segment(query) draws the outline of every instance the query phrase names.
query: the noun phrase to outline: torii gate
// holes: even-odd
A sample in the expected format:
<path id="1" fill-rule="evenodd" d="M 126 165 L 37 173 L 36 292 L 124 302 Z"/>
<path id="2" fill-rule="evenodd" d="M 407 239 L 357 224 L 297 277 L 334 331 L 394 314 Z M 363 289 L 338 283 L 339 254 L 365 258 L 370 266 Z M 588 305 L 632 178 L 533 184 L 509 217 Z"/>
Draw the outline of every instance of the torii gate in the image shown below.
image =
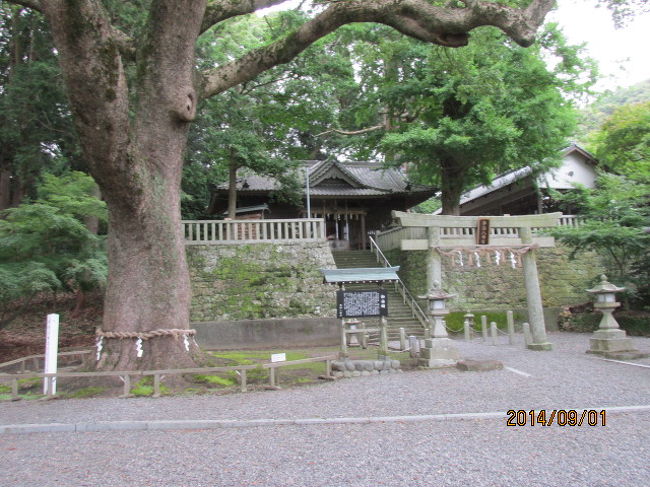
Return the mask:
<path id="1" fill-rule="evenodd" d="M 561 213 L 515 216 L 460 216 L 420 214 L 392 211 L 393 218 L 403 227 L 418 227 L 426 229 L 426 239 L 404 239 L 401 243 L 401 250 L 427 250 L 427 289 L 432 289 L 435 282 L 442 283 L 442 255 L 458 255 L 460 264 L 463 265 L 463 254 L 467 253 L 476 261 L 480 262 L 480 256 L 489 252 L 494 254 L 498 260 L 503 255 L 504 260 L 509 257 L 513 264 L 520 259 L 523 267 L 529 319 L 532 335 L 532 343 L 528 344 L 528 348 L 534 350 L 552 350 L 552 345 L 547 339 L 535 253 L 536 248 L 555 246 L 554 238 L 549 236 L 537 236 L 532 231 L 537 229 L 557 226 Z"/>

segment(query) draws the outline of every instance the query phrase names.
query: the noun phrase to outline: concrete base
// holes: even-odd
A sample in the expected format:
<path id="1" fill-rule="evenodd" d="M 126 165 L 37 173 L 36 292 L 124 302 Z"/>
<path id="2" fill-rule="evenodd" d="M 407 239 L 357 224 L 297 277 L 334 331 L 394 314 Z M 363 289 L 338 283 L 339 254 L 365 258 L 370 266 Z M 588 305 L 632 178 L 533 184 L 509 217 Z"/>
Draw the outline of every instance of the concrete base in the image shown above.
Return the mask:
<path id="1" fill-rule="evenodd" d="M 418 361 L 418 366 L 426 368 L 436 368 L 454 366 L 460 358 L 460 354 L 452 340 L 448 338 L 433 338 L 431 339 L 426 339 L 424 348 L 421 349 Z"/>
<path id="2" fill-rule="evenodd" d="M 548 351 L 552 350 L 553 346 L 551 342 L 548 342 L 544 343 L 532 343 L 527 345 L 527 348 L 531 350 L 538 351 Z"/>
<path id="3" fill-rule="evenodd" d="M 292 319 L 274 319 L 210 322 L 194 322 L 190 325 L 197 330 L 196 340 L 202 348 L 226 350 L 230 349 L 279 348 L 309 346 L 333 346 L 340 345 L 340 320 L 333 318 L 296 318 Z"/>
<path id="4" fill-rule="evenodd" d="M 595 331 L 590 339 L 590 348 L 586 353 L 604 354 L 609 353 L 632 352 L 639 352 L 634 347 L 631 339 L 626 336 L 626 331 L 616 328 L 611 328 L 609 329 L 600 329 Z"/>

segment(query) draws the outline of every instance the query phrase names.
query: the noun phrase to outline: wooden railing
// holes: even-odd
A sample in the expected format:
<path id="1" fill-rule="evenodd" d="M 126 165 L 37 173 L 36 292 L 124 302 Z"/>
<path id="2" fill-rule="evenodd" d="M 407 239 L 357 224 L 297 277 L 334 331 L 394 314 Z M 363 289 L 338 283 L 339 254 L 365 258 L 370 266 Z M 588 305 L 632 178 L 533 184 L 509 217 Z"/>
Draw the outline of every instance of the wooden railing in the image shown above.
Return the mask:
<path id="1" fill-rule="evenodd" d="M 247 392 L 247 371 L 259 369 L 269 369 L 268 379 L 270 388 L 277 388 L 278 382 L 278 369 L 282 367 L 317 362 L 325 362 L 325 375 L 321 377 L 331 379 L 331 362 L 339 357 L 336 353 L 331 355 L 289 361 L 265 363 L 254 365 L 245 365 L 181 369 L 133 371 L 70 372 L 43 373 L 29 372 L 10 374 L 0 372 L 0 383 L 11 382 L 11 396 L 15 398 L 19 397 L 19 380 L 35 378 L 86 378 L 109 377 L 119 377 L 123 383 L 123 393 L 121 397 L 130 397 L 132 378 L 145 377 L 149 376 L 153 377 L 153 397 L 159 397 L 161 393 L 161 381 L 167 376 L 186 374 L 206 374 L 236 372 L 241 392 Z M 88 353 L 86 350 L 79 353 Z"/>
<path id="2" fill-rule="evenodd" d="M 426 239 L 426 231 L 424 228 L 412 227 L 395 227 L 383 232 L 379 232 L 374 236 L 378 247 L 384 252 L 396 249 L 401 249 L 401 240 L 418 239 Z M 477 229 L 470 227 L 443 227 L 441 230 L 441 239 L 456 239 L 460 237 L 473 237 Z M 490 230 L 491 236 L 502 238 L 518 238 L 518 228 L 502 227 L 492 227 Z M 584 219 L 575 215 L 564 215 L 559 218 L 558 226 L 565 226 L 578 227 L 583 224 Z M 532 228 L 534 234 L 543 231 L 548 231 L 547 228 L 542 229 Z"/>
<path id="3" fill-rule="evenodd" d="M 323 219 L 275 219 L 273 220 L 188 220 L 182 221 L 184 238 L 186 245 L 211 245 L 231 243 L 267 243 L 301 241 L 320 241 L 325 239 L 325 223 Z"/>
<path id="4" fill-rule="evenodd" d="M 412 316 L 418 320 L 424 329 L 429 328 L 429 321 L 427 316 L 421 308 L 416 300 L 405 285 L 401 279 L 395 282 L 396 289 L 401 295 L 403 299 L 403 303 L 409 306 L 411 310 Z M 385 267 L 391 267 L 390 263 L 381 250 L 372 236 L 369 236 L 370 244 L 370 250 L 374 253 L 378 263 L 382 264 Z"/>
<path id="5" fill-rule="evenodd" d="M 28 362 L 30 362 L 33 370 L 35 371 L 44 368 L 40 365 L 43 363 L 45 355 L 41 354 L 36 354 L 5 362 L 0 364 L 0 369 L 10 369 L 17 368 L 21 374 L 27 371 Z M 77 351 L 60 352 L 56 355 L 60 358 L 77 357 L 93 353 L 92 350 L 81 350 Z"/>
<path id="6" fill-rule="evenodd" d="M 558 226 L 578 227 L 585 223 L 585 218 L 575 215 L 564 215 L 560 217 Z"/>

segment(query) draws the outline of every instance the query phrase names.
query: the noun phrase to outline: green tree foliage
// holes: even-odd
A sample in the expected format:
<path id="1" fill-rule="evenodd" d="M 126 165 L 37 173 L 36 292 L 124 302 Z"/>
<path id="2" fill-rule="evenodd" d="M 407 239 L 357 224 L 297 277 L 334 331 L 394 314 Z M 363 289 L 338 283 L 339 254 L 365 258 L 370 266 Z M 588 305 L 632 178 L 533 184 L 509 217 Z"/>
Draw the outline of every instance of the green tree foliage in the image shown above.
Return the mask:
<path id="1" fill-rule="evenodd" d="M 302 175 L 297 173 L 295 161 L 305 159 L 322 159 L 337 151 L 336 143 L 316 135 L 336 123 L 342 98 L 354 96 L 352 92 L 355 86 L 351 61 L 338 53 L 341 49 L 338 41 L 327 38 L 308 48 L 305 55 L 291 61 L 288 65 L 271 69 L 253 80 L 231 89 L 217 98 L 204 100 L 190 134 L 183 180 L 183 216 L 194 218 L 204 216 L 211 186 L 228 180 L 229 170 L 235 170 L 240 180 L 250 171 L 276 178 L 281 183 L 273 197 L 299 205 Z M 227 22 L 214 35 L 226 40 L 217 44 L 209 33 L 200 39 L 198 46 L 200 64 L 205 70 L 216 63 L 222 63 L 237 55 L 244 49 L 254 49 L 273 41 L 305 20 L 305 14 L 299 11 L 287 11 L 264 17 L 252 16 Z M 322 70 L 326 63 L 329 69 Z"/>
<path id="2" fill-rule="evenodd" d="M 578 214 L 585 218 L 584 224 L 578 227 L 559 227 L 553 231 L 553 235 L 572 248 L 574 253 L 580 251 L 595 251 L 604 258 L 612 280 L 627 287 L 634 293 L 639 286 L 648 288 L 648 281 L 643 282 L 643 275 L 639 270 L 650 256 L 650 234 L 646 232 L 650 224 L 650 185 L 637 182 L 621 176 L 603 173 L 598 177 L 596 189 L 589 189 L 578 185 L 575 190 L 562 195 L 554 194 L 556 199 L 576 209 Z"/>
<path id="3" fill-rule="evenodd" d="M 85 218 L 92 216 L 106 223 L 106 211 L 105 204 L 93 196 L 94 181 L 82 172 L 71 172 L 61 177 L 45 174 L 43 183 L 39 188 L 39 199 L 32 203 L 24 203 L 17 207 L 5 210 L 4 219 L 0 219 L 0 327 L 7 326 L 40 292 L 62 290 L 76 292 L 81 307 L 84 293 L 104 285 L 107 277 L 107 262 L 103 244 L 103 238 L 88 230 L 84 223 Z"/>
<path id="4" fill-rule="evenodd" d="M 395 36 L 389 32 L 380 35 L 381 27 L 372 27 L 376 37 L 366 36 L 367 42 L 358 46 L 363 91 L 369 96 L 365 106 L 359 106 L 359 118 L 368 123 L 382 124 L 385 132 L 368 139 L 385 150 L 387 163 L 412 163 L 412 172 L 420 182 L 438 185 L 442 188 L 443 213 L 457 213 L 461 192 L 476 184 L 488 182 L 495 174 L 524 165 L 547 165 L 556 161 L 574 127 L 574 109 L 565 96 L 581 92 L 591 83 L 591 61 L 581 59 L 577 47 L 569 46 L 555 26 L 549 25 L 542 35 L 539 46 L 523 49 L 510 42 L 498 31 L 488 28 L 476 30 L 469 45 L 452 51 L 420 44 Z M 547 69 L 543 52 L 555 56 L 555 69 Z M 585 69 L 590 74 L 585 81 Z"/>
<path id="5" fill-rule="evenodd" d="M 645 184 L 650 184 L 650 101 L 643 103 L 624 105 L 617 109 L 605 122 L 599 131 L 592 136 L 593 150 L 600 163 L 609 170 Z"/>
<path id="6" fill-rule="evenodd" d="M 585 108 L 581 110 L 578 130 L 577 135 L 578 139 L 588 144 L 588 142 L 593 133 L 598 131 L 609 117 L 618 109 L 624 105 L 632 105 L 646 102 L 650 102 L 650 80 L 645 81 L 628 87 L 621 87 L 614 90 L 608 90 L 602 94 L 594 101 Z"/>
<path id="7" fill-rule="evenodd" d="M 78 168 L 83 167 L 62 81 L 61 75 L 47 25 L 39 14 L 2 3 L 0 7 L 0 100 L 0 209 L 19 204 L 23 197 L 36 198 L 35 190 L 43 171 L 59 172 L 72 164 Z"/>

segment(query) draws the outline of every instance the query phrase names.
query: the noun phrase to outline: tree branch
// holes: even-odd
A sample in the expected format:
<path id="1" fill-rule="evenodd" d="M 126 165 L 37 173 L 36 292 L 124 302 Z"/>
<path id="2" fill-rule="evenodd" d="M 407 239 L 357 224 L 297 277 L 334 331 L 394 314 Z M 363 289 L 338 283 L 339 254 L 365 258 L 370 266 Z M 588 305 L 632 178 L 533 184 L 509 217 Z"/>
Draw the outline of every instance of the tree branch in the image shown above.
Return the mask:
<path id="1" fill-rule="evenodd" d="M 318 137 L 331 133 L 335 133 L 343 135 L 359 135 L 377 130 L 381 130 L 386 128 L 385 124 L 378 125 L 354 131 L 345 131 L 337 129 L 331 129 L 315 135 Z"/>
<path id="2" fill-rule="evenodd" d="M 297 78 L 293 75 L 286 76 L 259 83 L 249 87 L 242 84 L 241 94 L 248 94 L 259 88 L 272 84 L 291 79 L 295 79 Z"/>
<path id="3" fill-rule="evenodd" d="M 230 2 L 226 2 L 222 0 L 212 0 L 208 2 L 201 27 L 201 33 L 204 32 L 214 25 L 220 22 L 233 17 L 248 14 L 272 6 L 282 4 L 288 0 L 242 0 Z"/>
<path id="4" fill-rule="evenodd" d="M 9 4 L 10 3 L 20 5 L 27 8 L 41 12 L 42 12 L 42 6 L 40 1 L 38 0 L 7 0 Z"/>
<path id="5" fill-rule="evenodd" d="M 535 0 L 525 9 L 518 9 L 490 2 L 480 1 L 470 2 L 468 8 L 448 8 L 431 5 L 427 0 L 351 0 L 334 4 L 284 38 L 264 47 L 251 51 L 237 60 L 205 73 L 203 92 L 204 97 L 212 96 L 251 79 L 274 66 L 287 63 L 314 42 L 345 24 L 359 22 L 376 22 L 390 26 L 404 34 L 423 41 L 449 47 L 459 47 L 467 44 L 470 31 L 477 27 L 487 25 L 498 27 L 520 45 L 529 46 L 534 40 L 536 32 L 555 0 Z"/>

